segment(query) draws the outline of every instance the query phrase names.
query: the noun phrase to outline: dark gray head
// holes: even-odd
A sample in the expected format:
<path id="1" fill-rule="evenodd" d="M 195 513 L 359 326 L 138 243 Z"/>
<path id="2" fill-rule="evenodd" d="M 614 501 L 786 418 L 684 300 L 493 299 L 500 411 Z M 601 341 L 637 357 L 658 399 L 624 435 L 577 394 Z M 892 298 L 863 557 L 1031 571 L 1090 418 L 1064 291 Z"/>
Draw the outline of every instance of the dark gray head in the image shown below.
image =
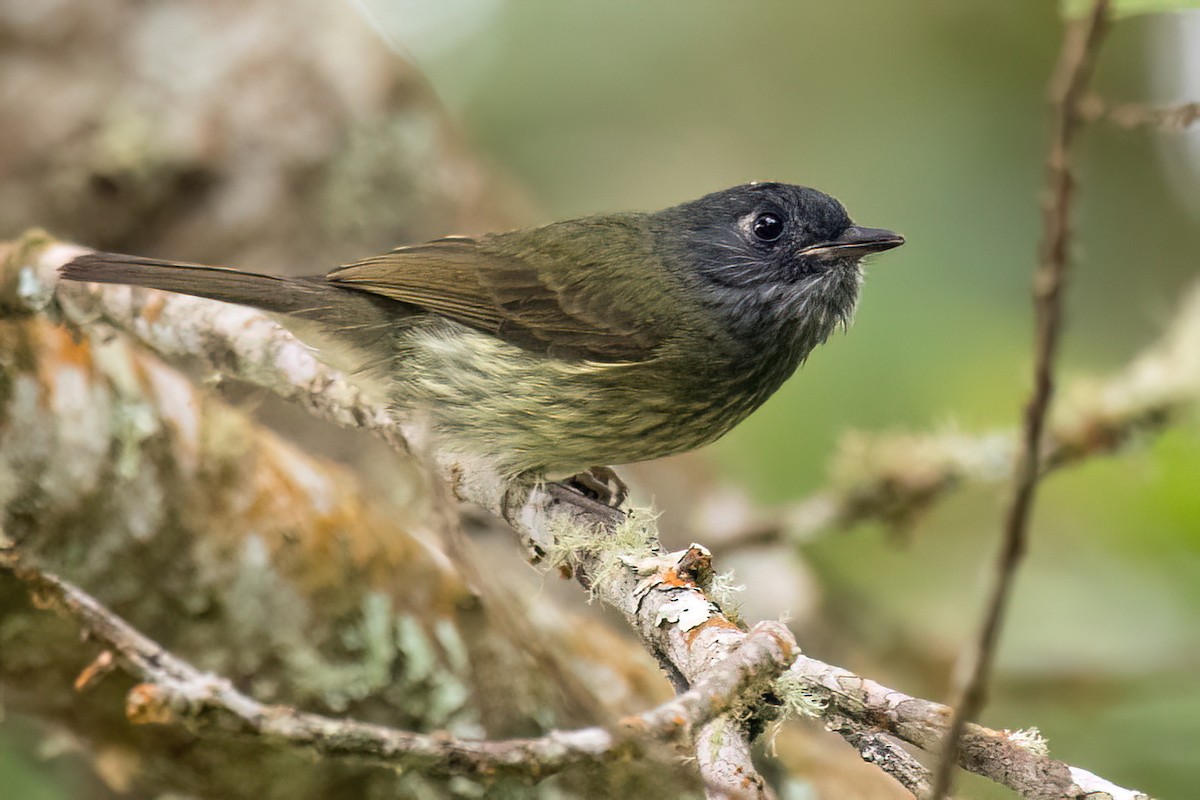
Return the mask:
<path id="1" fill-rule="evenodd" d="M 653 228 L 671 267 L 689 275 L 706 299 L 706 305 L 722 314 L 723 326 L 752 353 L 756 348 L 769 351 L 786 377 L 814 346 L 825 340 L 836 326 L 848 323 L 857 301 L 861 279 L 860 261 L 866 255 L 899 246 L 904 238 L 892 231 L 854 226 L 844 207 L 834 198 L 811 188 L 779 183 L 754 183 L 720 191 L 653 215 Z"/>
<path id="2" fill-rule="evenodd" d="M 904 237 L 887 230 L 854 226 L 841 202 L 812 188 L 780 183 L 751 183 L 714 193 L 658 213 L 658 233 L 671 241 L 671 251 L 684 250 L 691 269 L 720 286 L 741 287 L 795 284 L 819 276 L 832 269 L 854 267 L 865 255 L 901 245 Z"/>

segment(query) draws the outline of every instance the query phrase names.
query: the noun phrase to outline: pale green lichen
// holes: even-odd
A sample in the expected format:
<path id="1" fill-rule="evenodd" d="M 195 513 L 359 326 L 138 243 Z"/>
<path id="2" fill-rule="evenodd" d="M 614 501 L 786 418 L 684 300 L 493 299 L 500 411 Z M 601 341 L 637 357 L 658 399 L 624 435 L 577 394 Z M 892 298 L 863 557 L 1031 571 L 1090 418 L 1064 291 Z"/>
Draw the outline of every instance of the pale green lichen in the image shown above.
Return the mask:
<path id="1" fill-rule="evenodd" d="M 466 646 L 455 623 L 448 619 L 443 618 L 436 621 L 434 625 L 434 636 L 442 649 L 450 668 L 458 672 L 464 672 L 470 668 L 470 656 Z"/>
<path id="2" fill-rule="evenodd" d="M 783 717 L 800 717 L 819 718 L 828 705 L 828 696 L 823 690 L 814 687 L 809 679 L 788 670 L 775 681 L 773 689 L 780 701 L 780 708 Z"/>
<path id="3" fill-rule="evenodd" d="M 740 611 L 740 600 L 739 595 L 746 590 L 745 585 L 736 583 L 735 573 L 731 570 L 726 572 L 715 574 L 708 589 L 708 594 L 727 616 L 737 616 Z"/>
<path id="4" fill-rule="evenodd" d="M 1049 745 L 1047 740 L 1036 726 L 1024 729 L 1012 730 L 1004 730 L 1005 736 L 1014 744 L 1035 755 L 1045 757 L 1049 755 Z"/>
<path id="5" fill-rule="evenodd" d="M 459 632 L 449 620 L 437 621 L 432 637 L 420 620 L 403 613 L 394 620 L 395 643 L 400 655 L 399 673 L 391 678 L 397 690 L 402 691 L 408 705 L 418 704 L 423 717 L 462 736 L 482 735 L 478 722 L 471 714 L 464 714 L 470 695 L 470 688 L 462 677 L 470 670 L 469 655 Z"/>
<path id="6" fill-rule="evenodd" d="M 404 653 L 404 667 L 403 676 L 406 682 L 415 682 L 424 680 L 435 673 L 438 664 L 437 655 L 421 623 L 411 615 L 401 614 L 395 620 L 396 639 L 400 650 Z"/>
<path id="7" fill-rule="evenodd" d="M 819 719 L 828 706 L 828 697 L 824 691 L 814 687 L 809 680 L 788 670 L 773 683 L 773 691 L 779 701 L 779 717 L 770 724 L 765 737 L 768 752 L 774 753 L 776 738 L 785 721 L 795 718 L 806 718 Z"/>
<path id="8" fill-rule="evenodd" d="M 568 567 L 574 570 L 585 569 L 590 582 L 589 602 L 607 591 L 618 577 L 630 569 L 629 565 L 641 562 L 654 556 L 658 551 L 657 513 L 650 509 L 631 509 L 623 520 L 613 527 L 602 531 L 576 524 L 565 515 L 551 516 L 546 523 L 553 542 L 545 548 L 544 563 L 551 568 Z"/>
<path id="9" fill-rule="evenodd" d="M 392 602 L 388 596 L 379 591 L 371 591 L 364 595 L 361 606 L 361 617 L 357 625 L 347 629 L 356 635 L 358 659 L 361 670 L 357 683 L 361 684 L 362 696 L 366 696 L 375 690 L 387 686 L 391 679 L 392 666 L 397 656 L 397 644 L 394 634 Z"/>
<path id="10" fill-rule="evenodd" d="M 709 763 L 715 762 L 720 759 L 720 751 L 724 744 L 725 738 L 727 734 L 731 718 L 730 716 L 721 716 L 709 723 L 708 728 L 707 743 L 709 747 Z"/>

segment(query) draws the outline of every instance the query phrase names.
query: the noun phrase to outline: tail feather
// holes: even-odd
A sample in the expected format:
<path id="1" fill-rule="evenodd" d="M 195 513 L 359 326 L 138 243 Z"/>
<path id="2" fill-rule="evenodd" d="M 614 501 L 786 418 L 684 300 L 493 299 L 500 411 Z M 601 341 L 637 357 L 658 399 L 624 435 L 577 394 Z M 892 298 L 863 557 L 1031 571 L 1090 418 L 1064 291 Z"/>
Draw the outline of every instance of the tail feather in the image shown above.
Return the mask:
<path id="1" fill-rule="evenodd" d="M 107 252 L 92 252 L 76 258 L 60 269 L 60 276 L 68 280 L 99 283 L 123 284 L 168 291 L 250 306 L 277 313 L 302 315 L 330 305 L 333 297 L 345 302 L 347 293 L 331 285 L 322 278 L 298 278 L 252 273 L 221 267 L 153 259 Z"/>
<path id="2" fill-rule="evenodd" d="M 60 269 L 61 277 L 68 280 L 132 285 L 175 292 L 253 307 L 282 316 L 280 320 L 293 334 L 322 353 L 322 361 L 356 378 L 360 386 L 373 394 L 380 402 L 389 402 L 388 386 L 398 353 L 390 345 L 389 333 L 402 318 L 418 310 L 408 305 L 383 297 L 331 284 L 323 277 L 290 277 L 251 273 L 220 267 L 160 260 L 96 251 L 75 259 Z"/>

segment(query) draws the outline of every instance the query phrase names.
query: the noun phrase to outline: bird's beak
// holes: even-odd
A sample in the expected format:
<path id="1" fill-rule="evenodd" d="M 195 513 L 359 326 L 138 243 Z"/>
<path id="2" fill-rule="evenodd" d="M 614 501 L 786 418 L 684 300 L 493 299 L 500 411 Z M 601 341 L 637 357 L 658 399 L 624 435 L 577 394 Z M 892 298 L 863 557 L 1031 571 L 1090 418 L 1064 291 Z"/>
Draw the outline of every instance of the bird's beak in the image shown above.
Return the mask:
<path id="1" fill-rule="evenodd" d="M 830 241 L 810 246 L 800 251 L 799 255 L 840 255 L 844 254 L 859 256 L 891 249 L 904 244 L 905 240 L 903 236 L 887 229 L 862 227 L 852 224 L 837 238 Z"/>

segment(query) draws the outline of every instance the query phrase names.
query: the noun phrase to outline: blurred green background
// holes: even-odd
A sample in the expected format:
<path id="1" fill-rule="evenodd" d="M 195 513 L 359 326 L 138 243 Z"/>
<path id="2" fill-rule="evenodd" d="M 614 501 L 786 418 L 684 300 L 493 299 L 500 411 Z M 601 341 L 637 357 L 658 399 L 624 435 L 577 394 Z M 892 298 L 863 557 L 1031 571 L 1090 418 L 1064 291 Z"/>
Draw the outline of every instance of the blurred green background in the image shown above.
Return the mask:
<path id="1" fill-rule="evenodd" d="M 1013 427 L 1028 389 L 1031 318 L 1028 292 L 1040 226 L 1039 200 L 1046 134 L 1045 86 L 1061 36 L 1057 5 L 1046 0 L 796 3 L 700 1 L 572 3 L 487 0 L 453 3 L 370 0 L 361 6 L 402 52 L 414 58 L 461 125 L 473 149 L 525 191 L 539 221 L 628 208 L 653 209 L 744 181 L 766 178 L 812 185 L 840 198 L 858 222 L 902 231 L 909 243 L 871 266 L 859 317 L 850 332 L 824 345 L 767 406 L 705 454 L 723 477 L 768 504 L 802 497 L 822 485 L 837 440 L 846 431 L 930 430 L 952 423 L 966 431 Z M 997 683 L 983 721 L 996 727 L 1040 727 L 1055 756 L 1160 797 L 1191 797 L 1200 779 L 1200 438 L 1190 422 L 1122 456 L 1056 475 L 1045 485 L 1034 520 L 1033 543 L 1003 640 Z M 1195 135 L 1130 132 L 1100 123 L 1085 130 L 1079 153 L 1078 236 L 1061 367 L 1063 377 L 1114 372 L 1161 331 L 1182 293 L 1196 281 L 1200 234 Z M 999 528 L 1003 492 L 983 487 L 963 492 L 937 508 L 903 543 L 874 526 L 829 536 L 796 554 L 815 567 L 827 615 L 844 633 L 836 652 L 812 652 L 917 695 L 946 699 L 946 671 L 961 642 L 974 630 Z M 1101 54 L 1095 88 L 1108 99 L 1173 103 L 1188 99 L 1189 48 L 1200 51 L 1200 20 L 1191 13 L 1119 20 Z M 0 764 L 13 798 L 60 797 L 59 791 L 18 764 Z M 967 781 L 962 796 L 1008 797 L 980 781 Z"/>

